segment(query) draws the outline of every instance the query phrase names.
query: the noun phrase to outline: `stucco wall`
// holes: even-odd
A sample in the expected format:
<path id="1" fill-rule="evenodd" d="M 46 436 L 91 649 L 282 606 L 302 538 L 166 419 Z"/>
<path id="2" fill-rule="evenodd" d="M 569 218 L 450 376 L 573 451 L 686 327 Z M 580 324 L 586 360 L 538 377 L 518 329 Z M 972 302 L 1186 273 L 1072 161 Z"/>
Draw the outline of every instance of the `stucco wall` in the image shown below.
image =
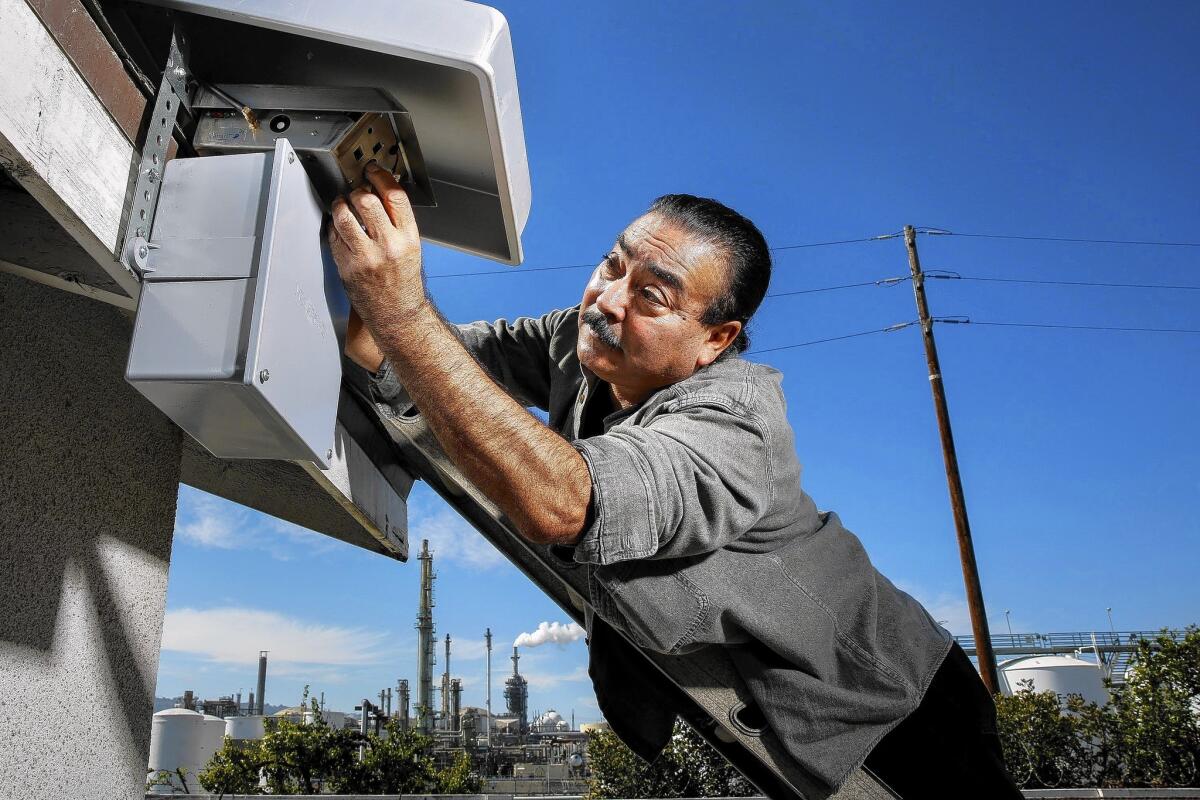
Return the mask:
<path id="1" fill-rule="evenodd" d="M 124 383 L 122 376 L 132 320 L 113 307 L 0 273 L 0 636 L 0 798 L 135 798 L 143 794 L 180 463 L 180 435 L 170 423 Z"/>

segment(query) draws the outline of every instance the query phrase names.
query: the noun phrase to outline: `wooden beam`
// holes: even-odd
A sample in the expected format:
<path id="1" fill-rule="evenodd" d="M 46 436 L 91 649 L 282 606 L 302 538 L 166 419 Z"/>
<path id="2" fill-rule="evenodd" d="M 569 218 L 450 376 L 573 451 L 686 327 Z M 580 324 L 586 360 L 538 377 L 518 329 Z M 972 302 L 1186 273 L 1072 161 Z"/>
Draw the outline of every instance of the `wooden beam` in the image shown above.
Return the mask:
<path id="1" fill-rule="evenodd" d="M 115 257 L 120 235 L 126 195 L 137 154 L 122 128 L 116 123 L 31 7 L 23 0 L 0 0 L 0 166 L 36 198 L 127 295 L 137 298 L 140 284 Z"/>

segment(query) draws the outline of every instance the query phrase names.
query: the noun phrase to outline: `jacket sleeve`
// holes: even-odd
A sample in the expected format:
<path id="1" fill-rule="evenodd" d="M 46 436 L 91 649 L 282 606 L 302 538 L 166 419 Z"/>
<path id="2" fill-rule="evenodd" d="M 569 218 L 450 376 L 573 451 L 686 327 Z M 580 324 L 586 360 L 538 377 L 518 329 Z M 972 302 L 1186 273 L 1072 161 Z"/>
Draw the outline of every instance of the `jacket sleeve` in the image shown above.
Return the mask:
<path id="1" fill-rule="evenodd" d="M 523 317 L 512 321 L 480 322 L 450 326 L 464 346 L 492 377 L 523 405 L 546 409 L 549 403 L 550 383 L 550 339 L 561 324 L 574 324 L 573 315 L 578 309 L 554 310 L 539 318 Z M 395 413 L 402 414 L 413 406 L 407 395 L 387 360 L 372 377 L 371 388 L 375 401 L 391 407 Z"/>
<path id="2" fill-rule="evenodd" d="M 575 560 L 600 565 L 637 558 L 673 558 L 715 551 L 748 532 L 771 507 L 773 489 L 770 472 L 770 444 L 763 421 L 719 400 L 694 400 L 641 426 L 616 426 L 605 434 L 573 442 L 589 466 L 593 490 L 590 523 L 576 543 Z"/>

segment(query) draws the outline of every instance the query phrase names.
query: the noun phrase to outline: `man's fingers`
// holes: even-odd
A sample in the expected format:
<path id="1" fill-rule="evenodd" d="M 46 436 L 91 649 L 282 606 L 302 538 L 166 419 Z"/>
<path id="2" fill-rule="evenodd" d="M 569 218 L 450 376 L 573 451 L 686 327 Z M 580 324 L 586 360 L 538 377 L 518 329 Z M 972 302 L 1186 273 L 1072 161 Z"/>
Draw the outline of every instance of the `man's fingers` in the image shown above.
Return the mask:
<path id="1" fill-rule="evenodd" d="M 393 228 L 393 222 L 386 211 L 379 197 L 364 188 L 357 188 L 349 194 L 349 201 L 357 215 L 362 221 L 370 238 L 378 242 L 383 241 Z"/>
<path id="2" fill-rule="evenodd" d="M 393 175 L 373 161 L 366 169 L 366 176 L 373 187 L 394 226 L 415 238 L 419 238 L 411 204 L 406 192 Z"/>
<path id="3" fill-rule="evenodd" d="M 344 198 L 338 197 L 333 203 L 331 208 L 332 224 L 332 231 L 338 241 L 351 251 L 360 250 L 367 236 L 363 231 L 358 218 Z M 331 234 L 331 243 L 334 238 Z"/>

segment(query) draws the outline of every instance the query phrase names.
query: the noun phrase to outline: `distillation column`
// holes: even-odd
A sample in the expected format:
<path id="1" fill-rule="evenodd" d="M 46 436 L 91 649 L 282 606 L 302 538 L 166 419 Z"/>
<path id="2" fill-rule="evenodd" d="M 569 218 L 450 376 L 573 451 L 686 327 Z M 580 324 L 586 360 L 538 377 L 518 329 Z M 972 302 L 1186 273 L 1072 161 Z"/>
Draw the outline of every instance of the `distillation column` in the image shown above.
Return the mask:
<path id="1" fill-rule="evenodd" d="M 423 540 L 420 556 L 421 570 L 420 599 L 416 625 L 418 633 L 418 665 L 417 730 L 427 734 L 432 732 L 433 695 L 432 676 L 434 661 L 433 584 L 435 577 L 432 566 L 432 556 L 428 548 L 428 540 Z"/>
<path id="2" fill-rule="evenodd" d="M 446 730 L 451 730 L 450 723 L 451 712 L 450 705 L 451 682 L 450 669 L 451 636 L 447 633 L 445 637 L 445 649 L 444 670 L 441 683 L 441 729 Z"/>
<path id="3" fill-rule="evenodd" d="M 506 681 L 504 694 L 507 704 L 507 713 L 518 718 L 519 735 L 524 737 L 528 731 L 527 705 L 528 701 L 528 687 L 526 679 L 519 674 L 518 666 L 519 656 L 518 648 L 514 645 L 511 659 L 513 664 L 513 673 Z"/>
<path id="4" fill-rule="evenodd" d="M 409 694 L 409 681 L 406 679 L 400 679 L 397 686 L 398 700 L 398 711 L 401 730 L 407 731 L 409 728 L 410 699 Z"/>
<path id="5" fill-rule="evenodd" d="M 461 704 L 462 682 L 460 678 L 455 678 L 450 681 L 450 706 L 449 729 L 452 732 L 457 733 L 461 731 L 461 723 L 462 719 L 461 710 Z"/>

